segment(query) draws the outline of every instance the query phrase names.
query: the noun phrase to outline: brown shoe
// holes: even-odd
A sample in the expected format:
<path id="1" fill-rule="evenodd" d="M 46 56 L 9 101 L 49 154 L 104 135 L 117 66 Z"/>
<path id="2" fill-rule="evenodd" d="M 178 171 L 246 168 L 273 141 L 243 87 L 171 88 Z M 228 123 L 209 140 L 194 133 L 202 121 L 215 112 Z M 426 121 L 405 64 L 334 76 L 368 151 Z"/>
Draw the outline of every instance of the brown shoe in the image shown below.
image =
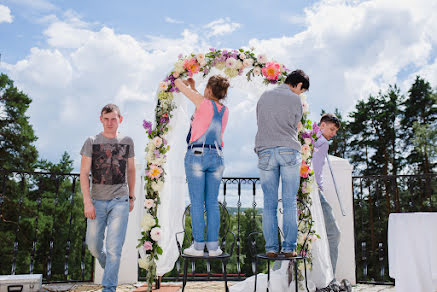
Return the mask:
<path id="1" fill-rule="evenodd" d="M 293 252 L 282 252 L 286 258 L 290 258 L 297 257 L 297 252 L 295 251 L 291 251 Z"/>
<path id="2" fill-rule="evenodd" d="M 272 258 L 274 258 L 278 256 L 278 253 L 277 252 L 269 251 L 270 252 L 266 252 L 267 257 Z"/>

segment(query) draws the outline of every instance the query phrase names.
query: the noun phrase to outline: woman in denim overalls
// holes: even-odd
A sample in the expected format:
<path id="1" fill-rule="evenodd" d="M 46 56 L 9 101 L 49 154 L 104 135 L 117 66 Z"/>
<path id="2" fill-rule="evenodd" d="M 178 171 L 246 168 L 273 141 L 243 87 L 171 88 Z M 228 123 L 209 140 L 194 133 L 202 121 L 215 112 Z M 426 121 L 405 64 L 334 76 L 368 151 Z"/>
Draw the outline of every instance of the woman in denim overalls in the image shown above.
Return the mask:
<path id="1" fill-rule="evenodd" d="M 218 245 L 218 235 L 220 223 L 219 216 L 218 197 L 219 189 L 224 169 L 224 164 L 222 150 L 223 145 L 222 136 L 228 119 L 228 109 L 219 102 L 226 97 L 229 81 L 221 76 L 216 75 L 209 78 L 203 97 L 195 88 L 194 79 L 183 80 L 177 79 L 175 83 L 176 87 L 195 104 L 196 110 L 193 116 L 190 131 L 187 138 L 188 147 L 185 158 L 185 169 L 188 183 L 191 206 L 191 218 L 194 241 L 193 245 L 183 251 L 184 253 L 194 256 L 203 256 L 205 243 L 210 256 L 219 256 L 222 252 Z M 204 212 L 206 207 L 207 221 L 206 227 L 207 232 L 205 241 L 204 234 L 205 227 Z"/>

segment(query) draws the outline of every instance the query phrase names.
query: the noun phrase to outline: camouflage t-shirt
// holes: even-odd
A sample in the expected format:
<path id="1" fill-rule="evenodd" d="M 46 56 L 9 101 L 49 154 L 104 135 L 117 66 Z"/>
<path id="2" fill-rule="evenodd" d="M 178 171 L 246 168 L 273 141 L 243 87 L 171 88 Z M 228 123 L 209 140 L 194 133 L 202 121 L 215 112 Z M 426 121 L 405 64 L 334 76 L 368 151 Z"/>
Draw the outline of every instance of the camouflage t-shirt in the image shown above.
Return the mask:
<path id="1" fill-rule="evenodd" d="M 101 134 L 89 137 L 85 142 L 79 154 L 92 158 L 91 172 L 92 176 L 91 193 L 91 198 L 99 200 L 110 200 L 116 197 L 128 195 L 129 193 L 127 182 L 127 178 L 128 158 L 134 157 L 134 147 L 133 140 L 129 137 L 118 134 L 116 138 L 109 139 Z"/>

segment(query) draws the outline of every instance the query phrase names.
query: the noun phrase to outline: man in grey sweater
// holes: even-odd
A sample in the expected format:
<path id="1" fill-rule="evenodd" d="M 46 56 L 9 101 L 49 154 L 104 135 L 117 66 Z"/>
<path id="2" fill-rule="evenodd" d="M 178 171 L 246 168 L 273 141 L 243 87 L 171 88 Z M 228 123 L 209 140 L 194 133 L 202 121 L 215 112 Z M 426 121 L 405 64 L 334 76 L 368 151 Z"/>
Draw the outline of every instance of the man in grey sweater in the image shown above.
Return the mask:
<path id="1" fill-rule="evenodd" d="M 282 251 L 286 257 L 296 256 L 297 232 L 297 217 L 296 196 L 300 183 L 301 147 L 298 137 L 298 124 L 301 120 L 303 111 L 299 95 L 309 88 L 309 77 L 301 70 L 295 70 L 288 75 L 284 84 L 278 85 L 275 89 L 265 91 L 260 98 L 257 105 L 257 121 L 258 129 L 255 141 L 255 151 L 258 156 L 258 164 L 261 184 L 264 195 L 263 232 L 266 243 L 266 255 L 273 258 L 277 256 L 279 251 L 277 214 L 279 177 L 282 181 L 282 201 L 284 213 L 283 220 L 283 227 L 284 241 L 282 245 Z"/>

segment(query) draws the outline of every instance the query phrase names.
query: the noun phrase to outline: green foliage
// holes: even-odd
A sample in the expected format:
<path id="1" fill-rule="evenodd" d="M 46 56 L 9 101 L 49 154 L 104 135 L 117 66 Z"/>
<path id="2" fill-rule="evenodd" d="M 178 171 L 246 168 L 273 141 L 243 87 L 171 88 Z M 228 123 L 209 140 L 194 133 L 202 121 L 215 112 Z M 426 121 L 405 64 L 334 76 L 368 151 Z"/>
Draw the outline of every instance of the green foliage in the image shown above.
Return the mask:
<path id="1" fill-rule="evenodd" d="M 32 127 L 28 121 L 29 118 L 25 114 L 32 100 L 25 94 L 17 89 L 14 85 L 13 81 L 4 74 L 0 74 L 0 168 L 11 169 L 21 169 L 32 170 L 37 159 L 38 153 L 33 143 L 37 140 Z"/>

